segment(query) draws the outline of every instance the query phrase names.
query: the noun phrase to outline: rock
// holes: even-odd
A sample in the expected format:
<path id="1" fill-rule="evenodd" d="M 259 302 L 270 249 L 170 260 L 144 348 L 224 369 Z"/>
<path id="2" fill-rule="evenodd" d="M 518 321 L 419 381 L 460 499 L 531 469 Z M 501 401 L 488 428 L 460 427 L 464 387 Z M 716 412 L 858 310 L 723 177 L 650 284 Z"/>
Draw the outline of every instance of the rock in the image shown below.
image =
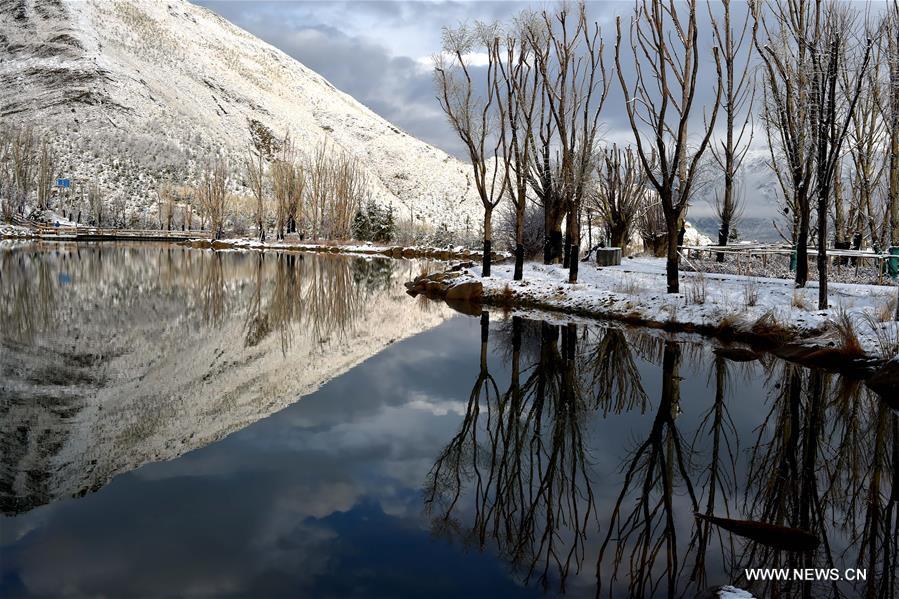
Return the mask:
<path id="1" fill-rule="evenodd" d="M 464 281 L 450 287 L 446 294 L 446 300 L 469 301 L 479 302 L 483 297 L 483 286 L 481 282 L 477 281 Z"/>

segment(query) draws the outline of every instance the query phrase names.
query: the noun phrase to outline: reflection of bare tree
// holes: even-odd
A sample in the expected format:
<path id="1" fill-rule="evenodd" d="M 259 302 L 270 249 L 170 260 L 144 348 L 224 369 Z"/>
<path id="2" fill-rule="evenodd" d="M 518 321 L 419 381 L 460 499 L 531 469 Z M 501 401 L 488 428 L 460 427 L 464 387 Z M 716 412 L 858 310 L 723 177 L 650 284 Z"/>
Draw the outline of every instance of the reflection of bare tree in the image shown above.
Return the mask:
<path id="1" fill-rule="evenodd" d="M 773 371 L 779 393 L 759 431 L 759 439 L 753 448 L 746 490 L 746 510 L 760 520 L 810 531 L 822 541 L 815 551 L 789 551 L 769 544 L 747 543 L 737 568 L 749 567 L 830 568 L 839 564 L 867 569 L 867 580 L 854 583 L 851 593 L 873 598 L 896 596 L 896 540 L 897 536 L 896 475 L 899 458 L 896 437 L 896 417 L 869 392 L 862 392 L 857 381 L 828 374 L 791 365 L 780 365 Z M 817 583 L 810 581 L 770 582 L 762 585 L 759 593 L 792 597 L 847 596 L 836 580 Z M 766 431 L 772 434 L 767 442 L 761 438 Z"/>
<path id="2" fill-rule="evenodd" d="M 200 264 L 199 287 L 203 318 L 205 323 L 215 326 L 220 326 L 224 320 L 225 312 L 224 306 L 225 294 L 225 282 L 222 264 L 222 254 L 218 252 L 213 252 L 204 257 Z"/>
<path id="3" fill-rule="evenodd" d="M 832 567 L 834 562 L 829 541 L 825 508 L 818 486 L 817 465 L 821 451 L 825 395 L 827 382 L 823 373 L 813 370 L 807 377 L 800 367 L 784 363 L 780 368 L 780 394 L 772 404 L 772 408 L 759 430 L 760 437 L 752 450 L 746 490 L 746 510 L 754 520 L 811 532 L 823 540 L 823 548 L 815 552 L 784 551 L 775 546 L 749 541 L 740 560 L 750 568 L 758 564 L 780 568 Z M 766 593 L 783 593 L 789 596 L 811 596 L 812 587 L 811 581 L 789 581 L 778 587 L 766 588 Z M 766 444 L 760 436 L 767 430 L 775 432 Z M 837 596 L 836 585 L 832 583 L 831 592 Z"/>
<path id="4" fill-rule="evenodd" d="M 246 347 L 254 347 L 269 334 L 271 327 L 267 313 L 263 309 L 263 269 L 265 257 L 264 252 L 258 252 L 256 259 L 253 286 L 248 306 L 245 322 L 245 338 L 244 343 Z"/>
<path id="5" fill-rule="evenodd" d="M 345 336 L 362 313 L 365 300 L 389 285 L 393 267 L 383 265 L 359 267 L 358 262 L 343 257 L 321 256 L 309 259 L 304 254 L 278 253 L 273 260 L 264 260 L 264 254 L 259 253 L 255 265 L 252 291 L 249 295 L 245 320 L 245 346 L 255 346 L 272 332 L 277 331 L 280 337 L 282 352 L 286 353 L 292 343 L 295 330 L 298 326 L 304 327 L 307 335 L 318 343 L 326 343 L 334 335 Z"/>
<path id="6" fill-rule="evenodd" d="M 648 399 L 642 385 L 634 354 L 630 342 L 621 328 L 602 328 L 603 334 L 597 343 L 593 344 L 586 358 L 588 372 L 592 379 L 592 387 L 596 395 L 596 403 L 602 410 L 603 415 L 617 414 L 637 408 L 644 413 Z"/>
<path id="7" fill-rule="evenodd" d="M 703 417 L 694 437 L 693 446 L 697 447 L 702 436 L 711 436 L 711 453 L 704 474 L 698 485 L 706 493 L 705 516 L 711 516 L 723 513 L 730 519 L 732 508 L 730 498 L 737 495 L 737 482 L 734 475 L 728 476 L 727 473 L 736 473 L 738 448 L 736 427 L 730 416 L 727 404 L 732 375 L 732 363 L 716 353 L 712 367 L 712 373 L 715 383 L 715 394 L 713 404 Z M 700 541 L 697 549 L 696 570 L 693 575 L 699 587 L 704 587 L 706 583 L 706 560 L 708 545 L 713 537 L 717 538 L 719 551 L 728 564 L 736 561 L 733 538 L 719 529 L 712 530 L 712 522 L 707 520 L 698 525 L 701 527 Z"/>
<path id="8" fill-rule="evenodd" d="M 613 508 L 608 527 L 597 558 L 597 596 L 601 596 L 604 577 L 608 576 L 611 582 L 617 580 L 621 566 L 626 561 L 629 596 L 640 597 L 652 595 L 663 580 L 671 597 L 677 588 L 682 565 L 678 547 L 676 517 L 673 501 L 675 488 L 680 480 L 687 492 L 688 498 L 694 511 L 698 510 L 698 502 L 690 477 L 688 451 L 684 447 L 675 422 L 680 410 L 680 379 L 679 374 L 680 348 L 676 342 L 665 341 L 662 363 L 662 397 L 647 439 L 629 457 L 622 489 Z M 625 499 L 638 487 L 639 491 L 632 508 L 625 506 Z M 691 533 L 690 546 L 701 540 L 699 527 L 694 526 Z M 604 567 L 606 559 L 610 560 L 611 573 L 607 575 Z M 661 573 L 654 572 L 659 559 L 663 560 Z M 608 589 L 612 597 L 613 588 L 611 583 Z"/>
<path id="9" fill-rule="evenodd" d="M 568 574 L 579 569 L 585 553 L 587 523 L 596 515 L 583 434 L 585 408 L 577 375 L 576 332 L 574 325 L 561 327 L 561 353 L 559 346 L 559 327 L 543 323 L 540 330 L 540 349 L 535 363 L 529 369 L 521 367 L 523 320 L 512 318 L 511 382 L 507 391 L 500 395 L 486 370 L 486 319 L 482 317 L 481 369 L 471 394 L 462 426 L 438 458 L 428 477 L 425 492 L 426 511 L 434 516 L 435 530 L 464 536 L 482 548 L 494 541 L 505 558 L 523 569 L 526 582 L 535 577 L 545 589 L 556 576 L 563 591 Z M 470 529 L 465 530 L 453 516 L 469 482 L 473 484 L 471 491 L 475 511 Z M 485 407 L 486 418 L 477 419 Z"/>
<path id="10" fill-rule="evenodd" d="M 57 312 L 57 298 L 53 270 L 49 261 L 43 256 L 34 257 L 20 252 L 2 252 L 0 266 L 0 330 L 4 339 L 8 341 L 28 342 L 39 332 L 53 325 Z"/>

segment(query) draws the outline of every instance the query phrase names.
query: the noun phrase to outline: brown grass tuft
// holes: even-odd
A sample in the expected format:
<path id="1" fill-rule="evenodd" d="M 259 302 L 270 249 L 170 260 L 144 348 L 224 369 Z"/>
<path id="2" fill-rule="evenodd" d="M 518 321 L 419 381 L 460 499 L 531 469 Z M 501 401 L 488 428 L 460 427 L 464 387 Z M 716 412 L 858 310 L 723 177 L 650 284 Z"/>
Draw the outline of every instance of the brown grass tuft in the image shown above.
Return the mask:
<path id="1" fill-rule="evenodd" d="M 810 305 L 806 299 L 802 289 L 794 289 L 793 293 L 792 298 L 791 306 L 798 309 L 806 311 L 810 310 Z"/>
<path id="2" fill-rule="evenodd" d="M 713 328 L 717 336 L 726 339 L 730 339 L 734 337 L 737 332 L 738 315 L 732 313 L 724 314 Z"/>
<path id="3" fill-rule="evenodd" d="M 766 342 L 777 345 L 783 344 L 789 341 L 792 337 L 792 333 L 790 329 L 782 323 L 772 311 L 768 311 L 760 317 L 751 327 L 751 332 L 760 339 Z"/>
<path id="4" fill-rule="evenodd" d="M 864 355 L 864 350 L 859 339 L 855 320 L 848 311 L 841 307 L 837 311 L 836 316 L 829 321 L 829 326 L 837 334 L 838 340 L 838 348 L 841 354 L 846 357 L 858 357 Z"/>

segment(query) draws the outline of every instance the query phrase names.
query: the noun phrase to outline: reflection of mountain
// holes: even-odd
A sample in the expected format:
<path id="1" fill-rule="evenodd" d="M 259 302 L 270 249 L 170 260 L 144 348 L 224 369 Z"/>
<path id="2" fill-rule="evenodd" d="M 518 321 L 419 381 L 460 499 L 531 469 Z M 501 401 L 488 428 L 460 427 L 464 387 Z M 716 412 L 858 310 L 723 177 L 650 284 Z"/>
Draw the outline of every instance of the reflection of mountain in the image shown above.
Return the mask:
<path id="1" fill-rule="evenodd" d="M 96 490 L 116 475 L 150 461 L 167 460 L 221 438 L 284 407 L 398 339 L 413 335 L 444 321 L 449 311 L 438 305 L 424 312 L 408 302 L 400 282 L 408 276 L 409 263 L 359 260 L 330 256 L 217 253 L 177 249 L 146 249 L 97 247 L 44 251 L 14 251 L 0 255 L 3 278 L 0 284 L 0 414 L 3 423 L 0 429 L 0 505 L 4 512 L 20 512 L 65 496 Z"/>

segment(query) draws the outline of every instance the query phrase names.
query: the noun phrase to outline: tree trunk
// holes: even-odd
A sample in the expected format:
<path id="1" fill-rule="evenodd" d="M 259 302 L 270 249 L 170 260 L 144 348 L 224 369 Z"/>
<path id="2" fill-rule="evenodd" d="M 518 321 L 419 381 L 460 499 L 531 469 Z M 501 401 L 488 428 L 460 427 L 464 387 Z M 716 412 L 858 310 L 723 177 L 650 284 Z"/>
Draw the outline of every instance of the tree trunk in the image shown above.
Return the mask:
<path id="1" fill-rule="evenodd" d="M 552 264 L 556 263 L 562 258 L 563 252 L 563 236 L 561 231 L 562 217 L 561 211 L 555 208 L 547 208 L 544 214 L 544 264 Z"/>
<path id="2" fill-rule="evenodd" d="M 679 293 L 678 251 L 678 246 L 677 242 L 678 236 L 678 219 L 670 217 L 667 221 L 667 257 L 666 261 L 667 293 Z"/>
<path id="3" fill-rule="evenodd" d="M 579 262 L 579 245 L 576 243 L 571 246 L 570 254 L 569 277 L 569 283 L 573 284 L 577 282 Z"/>
<path id="4" fill-rule="evenodd" d="M 796 286 L 801 288 L 805 287 L 808 279 L 808 270 L 807 249 L 809 230 L 809 214 L 810 210 L 808 204 L 807 198 L 800 198 L 801 201 L 797 203 L 800 209 L 799 227 L 798 236 L 796 244 L 796 255 L 797 259 L 795 280 Z"/>
<path id="5" fill-rule="evenodd" d="M 727 244 L 730 232 L 730 222 L 726 219 L 722 219 L 719 230 L 718 241 L 718 246 L 727 246 Z M 716 256 L 716 261 L 720 263 L 724 263 L 725 256 L 724 252 L 718 252 Z"/>
<path id="6" fill-rule="evenodd" d="M 525 202 L 521 200 L 520 205 L 516 206 L 516 213 L 515 234 L 516 238 L 515 257 L 515 262 L 513 280 L 519 281 L 523 279 L 524 245 L 523 247 L 524 230 Z"/>
<path id="7" fill-rule="evenodd" d="M 491 256 L 492 234 L 492 208 L 485 207 L 484 220 L 484 235 L 482 265 L 482 276 L 487 277 L 491 276 Z"/>
<path id="8" fill-rule="evenodd" d="M 611 247 L 618 247 L 622 248 L 622 255 L 624 255 L 624 250 L 626 243 L 625 237 L 627 233 L 624 225 L 619 222 L 611 225 L 609 228 L 610 240 Z"/>
<path id="9" fill-rule="evenodd" d="M 818 232 L 817 247 L 818 251 L 817 260 L 819 289 L 818 298 L 818 310 L 828 309 L 828 280 L 827 245 L 827 197 L 826 193 L 818 192 Z"/>

